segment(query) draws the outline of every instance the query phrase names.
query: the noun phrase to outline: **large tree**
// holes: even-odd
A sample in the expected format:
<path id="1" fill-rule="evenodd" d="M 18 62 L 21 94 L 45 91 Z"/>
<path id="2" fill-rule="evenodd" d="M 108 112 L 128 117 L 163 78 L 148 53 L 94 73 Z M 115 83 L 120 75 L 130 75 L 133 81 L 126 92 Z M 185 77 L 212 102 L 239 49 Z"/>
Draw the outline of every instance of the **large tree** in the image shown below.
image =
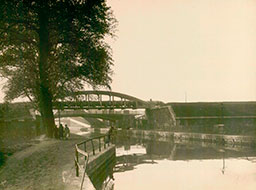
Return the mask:
<path id="1" fill-rule="evenodd" d="M 85 84 L 95 86 L 109 86 L 111 79 L 111 67 L 112 63 L 111 50 L 107 43 L 105 43 L 105 37 L 108 35 L 112 36 L 115 27 L 116 21 L 109 6 L 108 7 L 105 0 L 0 0 L 0 76 L 7 78 L 7 82 L 4 88 L 7 100 L 11 100 L 24 95 L 37 104 L 43 120 L 43 124 L 47 127 L 47 135 L 52 138 L 54 125 L 53 106 L 53 102 L 62 96 L 67 92 L 83 89 Z"/>

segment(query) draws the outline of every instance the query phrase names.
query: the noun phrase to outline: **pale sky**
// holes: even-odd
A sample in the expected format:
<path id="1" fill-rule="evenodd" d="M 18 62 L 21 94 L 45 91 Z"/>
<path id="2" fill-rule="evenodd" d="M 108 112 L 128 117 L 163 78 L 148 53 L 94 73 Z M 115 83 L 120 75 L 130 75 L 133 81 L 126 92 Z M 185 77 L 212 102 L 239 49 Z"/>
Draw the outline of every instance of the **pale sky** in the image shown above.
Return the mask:
<path id="1" fill-rule="evenodd" d="M 167 102 L 184 101 L 186 92 L 188 101 L 256 101 L 256 0 L 108 0 L 108 4 L 112 7 L 115 17 L 119 21 L 116 34 L 117 38 L 110 42 L 113 50 L 114 65 L 113 67 L 114 73 L 113 77 L 112 90 L 131 95 L 144 100 L 152 99 Z M 0 92 L 0 101 L 3 95 Z"/>
<path id="2" fill-rule="evenodd" d="M 256 101 L 256 0 L 108 0 L 119 23 L 118 27 L 117 38 L 112 45 L 115 64 L 114 69 L 115 74 L 113 78 L 112 90 L 129 94 L 145 100 L 161 100 L 165 102 L 174 101 L 184 101 L 186 92 L 188 101 Z"/>

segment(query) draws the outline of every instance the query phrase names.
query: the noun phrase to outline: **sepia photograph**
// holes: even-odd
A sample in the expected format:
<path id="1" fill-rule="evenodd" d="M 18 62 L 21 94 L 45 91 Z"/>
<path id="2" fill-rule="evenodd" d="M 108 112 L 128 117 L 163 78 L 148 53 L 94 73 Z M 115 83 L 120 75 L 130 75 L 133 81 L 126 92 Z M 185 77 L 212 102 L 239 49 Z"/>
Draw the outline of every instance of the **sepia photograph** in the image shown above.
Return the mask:
<path id="1" fill-rule="evenodd" d="M 256 0 L 0 0 L 0 190 L 256 190 Z"/>

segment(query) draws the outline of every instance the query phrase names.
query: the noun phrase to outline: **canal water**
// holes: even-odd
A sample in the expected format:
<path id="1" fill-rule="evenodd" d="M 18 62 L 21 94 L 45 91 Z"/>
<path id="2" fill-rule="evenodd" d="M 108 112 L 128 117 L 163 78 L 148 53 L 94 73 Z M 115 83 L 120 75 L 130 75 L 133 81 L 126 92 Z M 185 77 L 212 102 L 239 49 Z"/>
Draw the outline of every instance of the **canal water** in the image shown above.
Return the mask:
<path id="1" fill-rule="evenodd" d="M 128 136 L 122 135 L 116 138 L 116 162 L 107 170 L 108 174 L 103 178 L 97 180 L 93 179 L 92 180 L 97 189 L 104 190 L 112 189 L 119 190 L 146 190 L 164 189 L 187 190 L 220 190 L 224 189 L 241 190 L 256 190 L 256 153 L 255 148 L 234 146 L 224 146 L 212 144 L 206 145 L 199 142 L 185 142 L 175 143 L 172 141 L 156 141 L 153 139 L 138 139 Z"/>

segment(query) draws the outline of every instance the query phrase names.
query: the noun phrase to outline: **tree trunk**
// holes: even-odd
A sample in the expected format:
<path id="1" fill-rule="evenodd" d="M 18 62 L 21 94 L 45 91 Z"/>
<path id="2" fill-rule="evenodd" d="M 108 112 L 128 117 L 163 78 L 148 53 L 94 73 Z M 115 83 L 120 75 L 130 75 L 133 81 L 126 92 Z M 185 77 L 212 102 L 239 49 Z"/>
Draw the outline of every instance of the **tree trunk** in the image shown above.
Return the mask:
<path id="1" fill-rule="evenodd" d="M 40 110 L 42 117 L 43 125 L 47 130 L 47 136 L 51 138 L 53 137 L 54 127 L 55 123 L 54 121 L 54 117 L 52 109 L 52 100 L 49 95 L 49 94 L 45 88 L 43 87 L 41 87 L 40 94 Z"/>
<path id="2" fill-rule="evenodd" d="M 39 68 L 40 84 L 39 105 L 43 123 L 44 127 L 46 127 L 47 131 L 47 136 L 52 138 L 53 137 L 54 125 L 55 125 L 53 112 L 52 109 L 52 95 L 50 91 L 50 87 L 49 82 L 48 73 L 47 69 L 50 67 L 48 67 L 49 45 L 49 37 L 48 24 L 47 5 L 47 1 L 41 1 L 43 2 L 41 8 L 40 6 L 39 15 L 39 27 L 40 25 L 39 32 Z"/>

